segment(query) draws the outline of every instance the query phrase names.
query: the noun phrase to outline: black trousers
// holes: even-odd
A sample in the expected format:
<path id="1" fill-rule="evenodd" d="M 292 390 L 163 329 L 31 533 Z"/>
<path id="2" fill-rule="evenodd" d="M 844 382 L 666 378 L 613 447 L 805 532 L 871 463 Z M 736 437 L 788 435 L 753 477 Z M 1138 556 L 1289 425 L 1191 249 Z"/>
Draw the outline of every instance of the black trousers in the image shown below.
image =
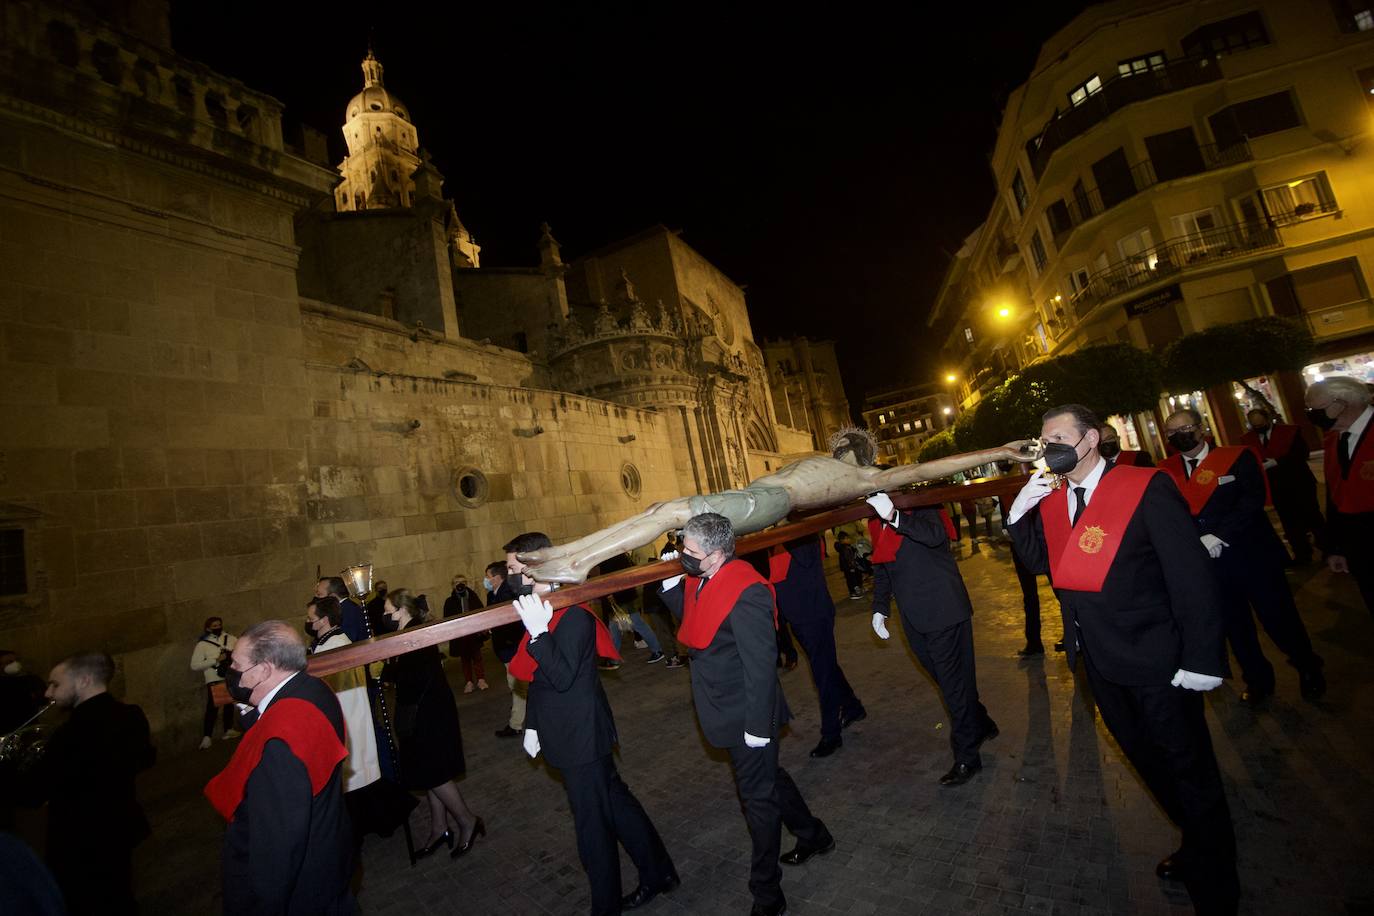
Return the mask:
<path id="1" fill-rule="evenodd" d="M 797 651 L 793 641 L 792 632 L 787 620 L 779 620 L 776 635 L 778 655 L 790 663 L 797 662 Z"/>
<path id="2" fill-rule="evenodd" d="M 784 824 L 800 843 L 818 847 L 829 844 L 830 836 L 824 824 L 812 814 L 789 774 L 778 765 L 778 739 L 774 737 L 766 747 L 756 748 L 740 745 L 728 748 L 733 771 L 752 845 L 749 888 L 757 904 L 773 907 L 782 902 L 780 857 L 781 829 Z"/>
<path id="3" fill-rule="evenodd" d="M 622 894 L 618 843 L 623 846 L 638 870 L 640 884 L 657 887 L 673 873 L 673 864 L 664 844 L 644 809 L 618 774 L 612 757 L 608 755 L 587 764 L 560 769 L 574 821 L 579 857 L 590 882 L 593 916 L 619 913 Z"/>
<path id="4" fill-rule="evenodd" d="M 1308 536 L 1310 532 L 1319 544 L 1323 541 L 1324 520 L 1318 503 L 1315 477 L 1304 481 L 1272 485 L 1272 499 L 1284 536 L 1296 560 L 1301 563 L 1310 562 L 1312 557 L 1312 543 Z"/>
<path id="5" fill-rule="evenodd" d="M 1213 562 L 1222 591 L 1224 619 L 1228 641 L 1240 665 L 1243 680 L 1251 690 L 1268 693 L 1273 691 L 1275 683 L 1274 669 L 1264 655 L 1259 642 L 1254 618 L 1258 617 L 1260 624 L 1295 669 L 1302 671 L 1322 668 L 1322 659 L 1314 653 L 1311 642 L 1280 564 L 1247 562 L 1241 556 L 1226 557 L 1225 548 L 1222 556 Z"/>
<path id="6" fill-rule="evenodd" d="M 977 745 L 984 733 L 996 726 L 978 697 L 971 618 L 937 632 L 919 633 L 904 613 L 903 622 L 911 648 L 924 668 L 935 680 L 940 690 L 951 720 L 950 740 L 955 762 L 975 766 L 982 764 Z"/>
<path id="7" fill-rule="evenodd" d="M 862 571 L 856 568 L 851 568 L 843 571 L 847 589 L 852 594 L 862 591 L 864 577 Z"/>
<path id="8" fill-rule="evenodd" d="M 1084 648 L 1085 665 L 1095 702 L 1105 724 L 1159 805 L 1182 832 L 1182 845 L 1179 851 L 1189 875 L 1185 882 L 1197 914 L 1236 914 L 1239 895 L 1235 838 L 1228 805 L 1205 718 L 1202 693 L 1164 684 L 1157 686 L 1124 686 L 1106 680 L 1093 664 L 1089 649 Z"/>
<path id="9" fill-rule="evenodd" d="M 210 684 L 206 684 L 206 704 L 203 719 L 203 736 L 212 737 L 216 716 L 216 709 Z M 222 707 L 222 720 L 224 732 L 233 728 L 235 706 L 231 703 Z"/>
<path id="10" fill-rule="evenodd" d="M 844 711 L 857 711 L 863 709 L 863 704 L 854 693 L 838 662 L 834 631 L 834 615 L 819 619 L 802 621 L 789 621 L 796 640 L 809 659 L 814 683 L 817 688 L 821 715 L 821 735 L 825 738 L 840 738 L 841 718 Z"/>
<path id="11" fill-rule="evenodd" d="M 1041 605 L 1036 575 L 1022 561 L 1014 549 L 1012 555 L 1015 571 L 1022 596 L 1025 625 L 1024 632 L 1027 647 L 1042 647 L 1041 624 Z"/>

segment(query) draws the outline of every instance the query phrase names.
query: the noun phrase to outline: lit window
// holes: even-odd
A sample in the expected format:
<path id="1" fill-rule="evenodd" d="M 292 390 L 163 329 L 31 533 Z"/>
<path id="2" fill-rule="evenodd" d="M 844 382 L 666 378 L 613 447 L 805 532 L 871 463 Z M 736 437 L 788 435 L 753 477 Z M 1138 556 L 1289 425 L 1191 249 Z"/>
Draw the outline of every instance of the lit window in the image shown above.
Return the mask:
<path id="1" fill-rule="evenodd" d="M 1264 188 L 1261 193 L 1261 200 L 1266 213 L 1275 223 L 1284 224 L 1313 218 L 1338 209 L 1324 172 L 1314 175 L 1296 179 L 1271 187 Z"/>
<path id="2" fill-rule="evenodd" d="M 882 424 L 886 423 L 886 414 L 879 414 L 879 423 Z"/>
<path id="3" fill-rule="evenodd" d="M 1152 70 L 1163 70 L 1166 65 L 1166 56 L 1163 51 L 1156 51 L 1133 59 L 1122 61 L 1118 64 L 1118 75 L 1123 76 L 1132 76 Z"/>
<path id="4" fill-rule="evenodd" d="M 1095 74 L 1068 93 L 1070 104 L 1076 107 L 1086 101 L 1088 97 L 1100 91 L 1102 87 L 1101 79 Z"/>
<path id="5" fill-rule="evenodd" d="M 1374 29 L 1374 10 L 1367 9 L 1356 12 L 1354 18 L 1355 26 L 1357 31 L 1366 31 Z"/>
<path id="6" fill-rule="evenodd" d="M 907 432 L 911 432 L 911 423 L 907 422 L 903 424 L 903 431 Z"/>
<path id="7" fill-rule="evenodd" d="M 966 327 L 964 330 L 964 334 L 965 338 L 968 343 L 973 343 L 974 337 L 973 332 L 971 328 Z"/>

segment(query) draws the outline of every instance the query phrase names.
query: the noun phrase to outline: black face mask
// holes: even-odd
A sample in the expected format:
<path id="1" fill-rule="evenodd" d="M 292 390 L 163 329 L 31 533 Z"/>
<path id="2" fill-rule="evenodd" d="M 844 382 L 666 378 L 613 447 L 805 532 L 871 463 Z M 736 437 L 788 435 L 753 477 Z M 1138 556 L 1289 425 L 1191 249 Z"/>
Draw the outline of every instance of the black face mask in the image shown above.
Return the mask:
<path id="1" fill-rule="evenodd" d="M 1181 452 L 1187 452 L 1195 449 L 1198 445 L 1198 440 L 1196 432 L 1190 431 L 1186 432 L 1178 431 L 1167 435 L 1168 442 L 1176 449 Z"/>
<path id="2" fill-rule="evenodd" d="M 303 629 L 307 639 L 314 640 L 317 636 L 313 622 L 307 621 L 303 625 Z"/>
<path id="3" fill-rule="evenodd" d="M 241 680 L 244 673 L 231 668 L 225 673 L 226 690 L 234 700 L 242 704 L 251 704 L 252 689 L 242 685 Z"/>
<path id="4" fill-rule="evenodd" d="M 1330 416 L 1326 411 L 1330 406 L 1328 403 L 1328 407 L 1320 409 L 1314 408 L 1307 408 L 1306 413 L 1310 423 L 1323 430 L 1330 430 L 1335 426 L 1336 419 Z"/>
<path id="5" fill-rule="evenodd" d="M 221 635 L 223 631 L 221 626 L 221 628 L 213 628 L 208 631 L 211 635 L 217 638 Z"/>
<path id="6" fill-rule="evenodd" d="M 382 614 L 377 622 L 375 629 L 378 634 L 384 634 L 394 632 L 398 629 L 398 622 L 386 614 Z"/>
<path id="7" fill-rule="evenodd" d="M 702 560 L 691 556 L 685 553 L 681 553 L 678 558 L 681 566 L 686 574 L 695 577 L 701 577 L 703 573 Z"/>
<path id="8" fill-rule="evenodd" d="M 511 590 L 517 597 L 532 594 L 534 590 L 534 581 L 521 573 L 515 573 L 508 578 L 507 582 Z"/>
<path id="9" fill-rule="evenodd" d="M 1072 445 L 1064 443 L 1049 443 L 1044 446 L 1043 456 L 1050 474 L 1065 475 L 1074 469 L 1080 460 L 1076 450 L 1077 444 L 1081 443 L 1082 437 L 1079 442 Z"/>
<path id="10" fill-rule="evenodd" d="M 1121 449 L 1119 441 L 1104 441 L 1099 444 L 1098 449 L 1100 454 L 1103 458 L 1111 460 L 1119 456 Z"/>

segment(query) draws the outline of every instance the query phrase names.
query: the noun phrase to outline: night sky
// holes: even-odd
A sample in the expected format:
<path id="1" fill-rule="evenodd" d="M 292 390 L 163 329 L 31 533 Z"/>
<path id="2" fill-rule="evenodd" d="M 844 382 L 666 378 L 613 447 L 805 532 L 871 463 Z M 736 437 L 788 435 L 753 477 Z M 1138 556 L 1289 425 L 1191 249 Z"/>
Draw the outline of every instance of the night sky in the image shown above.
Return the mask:
<path id="1" fill-rule="evenodd" d="M 285 103 L 289 125 L 303 122 L 327 133 L 335 163 L 342 158 L 344 105 L 362 86 L 360 66 L 370 34 L 389 89 L 404 101 L 465 222 L 481 245 L 484 266 L 535 264 L 539 223 L 549 221 L 567 260 L 657 223 L 668 225 L 746 290 L 756 339 L 799 335 L 836 340 L 851 406 L 857 414 L 866 391 L 935 379 L 937 346 L 924 322 L 950 254 L 984 217 L 994 191 L 987 163 L 1006 94 L 1027 78 L 1040 44 L 1087 4 L 1081 0 L 944 4 L 944 12 L 842 5 L 661 3 L 541 8 L 520 4 L 306 4 L 183 0 L 173 3 L 174 48 Z"/>

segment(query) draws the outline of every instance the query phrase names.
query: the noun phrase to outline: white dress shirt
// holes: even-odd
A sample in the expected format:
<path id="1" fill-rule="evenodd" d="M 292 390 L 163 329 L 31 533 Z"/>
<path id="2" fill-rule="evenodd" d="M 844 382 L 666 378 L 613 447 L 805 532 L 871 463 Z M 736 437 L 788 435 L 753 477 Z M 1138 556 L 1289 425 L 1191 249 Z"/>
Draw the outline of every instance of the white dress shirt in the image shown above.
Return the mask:
<path id="1" fill-rule="evenodd" d="M 1205 441 L 1203 441 L 1201 448 L 1195 455 L 1191 457 L 1184 455 L 1182 457 L 1184 461 L 1185 476 L 1190 479 L 1192 474 L 1188 472 L 1188 462 L 1192 462 L 1192 470 L 1195 471 L 1206 458 L 1210 451 L 1210 445 Z"/>
<path id="2" fill-rule="evenodd" d="M 285 679 L 269 691 L 257 705 L 257 709 L 260 715 L 265 712 L 268 705 L 280 690 L 292 679 L 300 672 L 296 672 L 289 677 Z"/>
<path id="3" fill-rule="evenodd" d="M 1071 524 L 1073 523 L 1073 517 L 1076 504 L 1076 496 L 1072 490 L 1082 487 L 1084 491 L 1084 502 L 1085 508 L 1091 501 L 1092 495 L 1108 465 L 1107 461 L 1099 457 L 1096 467 L 1086 476 L 1082 482 L 1077 484 L 1065 477 L 1066 483 L 1070 488 L 1068 495 L 1068 511 Z"/>

